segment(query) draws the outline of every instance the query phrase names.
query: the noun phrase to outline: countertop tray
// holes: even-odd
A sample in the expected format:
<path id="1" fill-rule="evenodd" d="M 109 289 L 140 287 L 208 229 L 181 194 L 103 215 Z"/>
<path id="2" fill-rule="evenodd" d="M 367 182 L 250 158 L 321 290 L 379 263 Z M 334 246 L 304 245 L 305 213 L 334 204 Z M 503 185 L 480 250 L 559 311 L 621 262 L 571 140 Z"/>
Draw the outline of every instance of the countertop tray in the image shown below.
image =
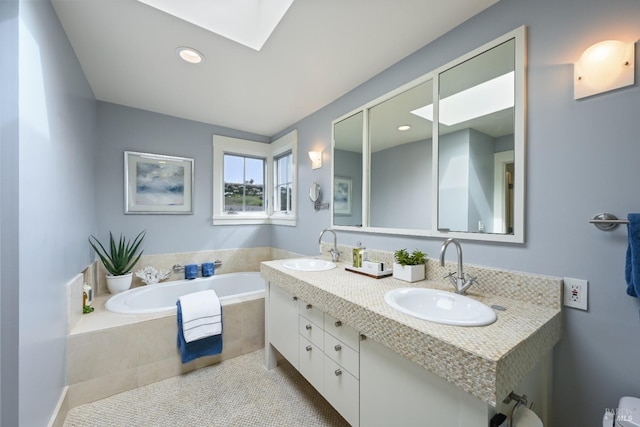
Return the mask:
<path id="1" fill-rule="evenodd" d="M 349 266 L 345 266 L 345 270 L 348 271 L 364 275 L 370 277 L 378 279 L 391 276 L 393 274 L 393 270 L 385 270 L 377 272 L 361 268 Z"/>

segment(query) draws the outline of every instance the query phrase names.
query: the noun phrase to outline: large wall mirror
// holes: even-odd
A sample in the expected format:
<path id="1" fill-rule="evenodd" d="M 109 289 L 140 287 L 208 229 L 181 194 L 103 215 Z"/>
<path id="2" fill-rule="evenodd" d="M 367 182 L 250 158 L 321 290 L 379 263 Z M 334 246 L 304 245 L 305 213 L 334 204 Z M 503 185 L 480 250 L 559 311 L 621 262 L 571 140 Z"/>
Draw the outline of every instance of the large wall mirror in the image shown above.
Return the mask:
<path id="1" fill-rule="evenodd" d="M 333 126 L 334 139 L 333 154 L 333 198 L 332 209 L 334 226 L 362 227 L 363 214 L 363 146 L 362 142 L 364 133 L 363 127 L 364 121 L 364 112 L 361 111 L 335 122 Z"/>
<path id="2" fill-rule="evenodd" d="M 509 242 L 524 242 L 525 98 L 525 28 L 521 27 L 342 117 L 333 122 L 333 227 L 349 229 L 356 226 L 361 231 Z"/>

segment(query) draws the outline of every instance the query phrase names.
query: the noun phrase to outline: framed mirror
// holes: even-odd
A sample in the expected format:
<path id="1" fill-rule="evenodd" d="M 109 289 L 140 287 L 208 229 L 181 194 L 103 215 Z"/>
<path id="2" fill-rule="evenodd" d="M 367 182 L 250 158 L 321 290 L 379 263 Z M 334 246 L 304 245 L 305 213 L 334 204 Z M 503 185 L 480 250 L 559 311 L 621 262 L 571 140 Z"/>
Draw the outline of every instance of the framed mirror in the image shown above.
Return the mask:
<path id="1" fill-rule="evenodd" d="M 525 27 L 521 27 L 371 102 L 333 122 L 333 227 L 371 232 L 521 243 L 524 239 L 525 115 Z"/>
<path id="2" fill-rule="evenodd" d="M 438 101 L 437 122 L 437 163 L 438 167 L 437 204 L 435 235 L 498 241 L 523 242 L 524 167 L 524 28 L 520 28 L 444 67 L 436 76 Z"/>
<path id="3" fill-rule="evenodd" d="M 339 226 L 362 227 L 363 209 L 363 158 L 364 112 L 360 111 L 336 122 L 333 127 L 333 137 L 334 141 L 333 148 L 333 198 L 332 209 L 333 225 Z"/>
<path id="4" fill-rule="evenodd" d="M 433 81 L 429 79 L 398 94 L 370 108 L 368 116 L 369 120 L 368 134 L 369 144 L 369 218 L 368 225 L 373 228 L 392 229 L 402 233 L 411 231 L 422 232 L 431 228 L 432 180 L 432 121 L 426 120 L 413 112 L 425 105 L 433 103 Z"/>

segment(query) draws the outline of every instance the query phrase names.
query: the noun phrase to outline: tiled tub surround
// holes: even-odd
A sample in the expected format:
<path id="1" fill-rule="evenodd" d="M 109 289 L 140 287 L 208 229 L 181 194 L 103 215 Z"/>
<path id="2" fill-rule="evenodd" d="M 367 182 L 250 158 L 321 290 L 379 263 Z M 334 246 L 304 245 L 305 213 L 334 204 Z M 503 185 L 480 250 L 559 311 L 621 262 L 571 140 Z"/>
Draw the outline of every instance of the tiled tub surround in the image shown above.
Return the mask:
<path id="1" fill-rule="evenodd" d="M 231 299 L 223 304 L 223 352 L 219 355 L 202 358 L 183 365 L 176 345 L 177 321 L 175 313 L 167 313 L 144 315 L 122 315 L 109 312 L 104 309 L 104 304 L 110 296 L 108 293 L 94 299 L 95 312 L 82 317 L 67 338 L 67 376 L 69 408 L 93 401 L 177 375 L 260 349 L 264 346 L 264 296 L 244 301 Z"/>
<path id="2" fill-rule="evenodd" d="M 496 304 L 506 307 L 507 311 L 497 311 L 498 319 L 494 324 L 483 327 L 457 327 L 428 322 L 396 311 L 383 301 L 386 291 L 402 287 L 428 287 L 451 291 L 452 287 L 441 279 L 447 272 L 456 270 L 455 263 L 448 263 L 443 269 L 434 259 L 427 262 L 427 280 L 410 284 L 392 278 L 374 279 L 343 270 L 345 263 L 339 263 L 337 269 L 321 272 L 304 272 L 288 270 L 282 267 L 283 261 L 269 261 L 261 264 L 261 273 L 265 279 L 358 330 L 362 333 L 494 407 L 526 377 L 561 338 L 561 279 L 465 265 L 465 270 L 477 277 L 479 283 L 468 290 L 468 295 L 489 305 Z M 370 250 L 370 259 L 390 263 L 392 254 Z M 342 254 L 350 254 L 349 247 L 341 247 Z"/>
<path id="3" fill-rule="evenodd" d="M 176 314 L 121 315 L 104 310 L 105 301 L 112 295 L 106 289 L 104 266 L 96 261 L 86 272 L 75 277 L 67 284 L 68 309 L 67 370 L 68 399 L 70 408 L 186 372 L 254 351 L 264 346 L 264 297 L 246 301 L 232 300 L 227 302 L 224 307 L 223 351 L 221 355 L 203 358 L 183 365 L 176 347 L 177 323 Z M 176 253 L 143 256 L 133 271 L 150 264 L 158 269 L 169 269 L 175 264 L 200 263 L 220 259 L 224 264 L 215 272 L 219 274 L 259 270 L 261 261 L 301 256 L 291 252 L 269 247 Z M 82 315 L 82 282 L 90 279 L 93 275 L 90 268 L 97 268 L 99 288 L 93 302 L 94 313 Z M 183 279 L 183 273 L 174 273 L 168 280 Z M 132 286 L 144 286 L 137 277 Z"/>

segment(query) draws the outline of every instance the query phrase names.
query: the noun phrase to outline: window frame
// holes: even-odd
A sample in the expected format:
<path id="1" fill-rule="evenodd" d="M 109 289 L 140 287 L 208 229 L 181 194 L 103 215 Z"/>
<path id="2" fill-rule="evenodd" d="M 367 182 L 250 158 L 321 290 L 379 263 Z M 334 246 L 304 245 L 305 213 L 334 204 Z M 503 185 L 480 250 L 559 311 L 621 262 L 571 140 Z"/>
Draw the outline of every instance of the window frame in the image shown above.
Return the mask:
<path id="1" fill-rule="evenodd" d="M 268 224 L 295 226 L 297 218 L 297 130 L 293 130 L 270 144 L 218 135 L 213 135 L 213 212 L 212 221 L 213 225 Z M 256 212 L 239 212 L 231 214 L 223 211 L 224 203 L 224 154 L 232 154 L 241 156 L 262 158 L 266 159 L 265 182 L 265 199 L 266 207 L 264 211 Z M 275 202 L 274 165 L 275 159 L 288 151 L 292 153 L 292 194 L 291 211 L 274 211 Z"/>

